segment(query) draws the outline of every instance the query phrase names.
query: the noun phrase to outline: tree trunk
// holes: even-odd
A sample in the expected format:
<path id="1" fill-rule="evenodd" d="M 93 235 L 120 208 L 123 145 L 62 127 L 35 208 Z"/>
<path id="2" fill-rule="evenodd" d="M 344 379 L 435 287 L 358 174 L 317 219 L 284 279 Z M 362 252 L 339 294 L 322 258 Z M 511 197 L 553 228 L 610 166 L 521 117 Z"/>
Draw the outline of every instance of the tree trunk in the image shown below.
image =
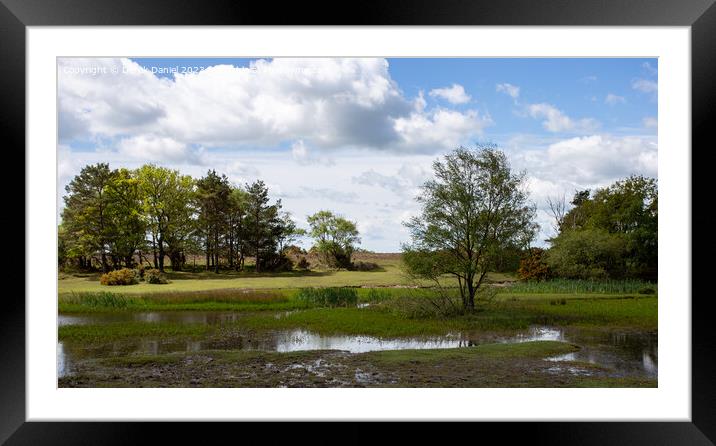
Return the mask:
<path id="1" fill-rule="evenodd" d="M 210 267 L 210 239 L 208 234 L 207 233 L 206 244 L 206 262 L 205 269 L 208 271 Z"/>
<path id="2" fill-rule="evenodd" d="M 154 267 L 156 270 L 159 266 L 158 265 L 157 251 L 156 244 L 156 239 L 154 234 L 152 234 L 152 243 L 153 257 L 153 261 Z"/>
<path id="3" fill-rule="evenodd" d="M 160 235 L 159 239 L 158 240 L 158 258 L 159 268 L 160 272 L 164 272 L 164 256 L 165 256 L 162 236 Z"/>
<path id="4" fill-rule="evenodd" d="M 475 301 L 474 299 L 476 290 L 474 287 L 472 279 L 469 279 L 467 282 L 469 300 L 468 301 L 468 308 L 470 311 L 474 311 L 475 307 Z"/>

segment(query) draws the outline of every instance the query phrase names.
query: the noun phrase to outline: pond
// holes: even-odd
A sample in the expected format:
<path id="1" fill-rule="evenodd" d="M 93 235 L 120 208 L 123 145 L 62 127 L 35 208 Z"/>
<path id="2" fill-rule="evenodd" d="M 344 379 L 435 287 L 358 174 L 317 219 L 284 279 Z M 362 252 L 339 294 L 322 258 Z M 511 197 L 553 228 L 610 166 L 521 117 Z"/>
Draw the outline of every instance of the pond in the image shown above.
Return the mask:
<path id="1" fill-rule="evenodd" d="M 564 361 L 583 361 L 612 369 L 619 374 L 658 377 L 658 350 L 657 333 L 646 332 L 597 330 L 568 327 L 533 326 L 528 329 L 510 333 L 460 332 L 448 334 L 444 336 L 386 339 L 361 335 L 323 335 L 302 329 L 272 330 L 240 333 L 229 340 L 202 340 L 180 341 L 147 339 L 112 342 L 99 345 L 62 341 L 57 344 L 57 369 L 59 378 L 72 372 L 73 364 L 84 359 L 139 354 L 160 354 L 176 352 L 193 352 L 216 349 L 273 351 L 286 352 L 309 350 L 342 350 L 355 353 L 383 350 L 455 348 L 496 342 L 513 343 L 546 340 L 565 341 L 581 346 L 578 352 L 544 359 L 554 362 L 557 370 Z M 240 321 L 242 314 L 233 312 L 189 311 L 175 312 L 149 312 L 81 315 L 59 315 L 58 325 L 119 323 L 135 321 L 148 322 L 166 322 L 220 325 Z M 277 317 L 282 317 L 283 313 L 277 313 Z"/>

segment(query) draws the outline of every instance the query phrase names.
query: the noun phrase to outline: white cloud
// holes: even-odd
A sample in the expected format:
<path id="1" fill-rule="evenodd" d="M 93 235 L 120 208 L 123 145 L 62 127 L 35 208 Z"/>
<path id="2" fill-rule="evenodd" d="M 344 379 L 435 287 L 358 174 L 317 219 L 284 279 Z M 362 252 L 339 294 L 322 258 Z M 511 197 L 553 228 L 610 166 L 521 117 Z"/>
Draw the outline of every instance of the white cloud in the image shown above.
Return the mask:
<path id="1" fill-rule="evenodd" d="M 611 184 L 632 174 L 639 174 L 656 178 L 658 173 L 658 155 L 656 137 L 622 137 L 596 134 L 594 135 L 570 138 L 546 144 L 546 146 L 521 148 L 520 140 L 509 147 L 508 153 L 513 169 L 527 171 L 527 187 L 530 193 L 530 199 L 538 206 L 537 221 L 541 228 L 537 241 L 541 242 L 553 235 L 552 220 L 547 202 L 547 198 L 560 199 L 563 195 L 568 203 L 577 190 L 594 189 Z"/>
<path id="2" fill-rule="evenodd" d="M 642 68 L 647 71 L 650 75 L 657 75 L 658 71 L 656 67 L 653 67 L 649 62 L 645 62 L 642 64 Z"/>
<path id="3" fill-rule="evenodd" d="M 428 94 L 432 97 L 438 97 L 444 99 L 453 104 L 463 104 L 469 102 L 471 98 L 465 91 L 464 87 L 458 84 L 454 84 L 449 87 L 440 88 L 431 90 Z"/>
<path id="4" fill-rule="evenodd" d="M 389 174 L 380 173 L 372 169 L 363 172 L 359 175 L 352 177 L 352 182 L 357 184 L 382 188 L 390 191 L 400 197 L 411 199 L 419 192 L 419 187 L 432 176 L 432 172 L 429 167 L 416 162 L 403 163 L 399 168 L 393 171 Z"/>
<path id="5" fill-rule="evenodd" d="M 630 137 L 613 137 L 605 135 L 594 135 L 590 136 L 572 138 L 550 145 L 546 152 L 546 160 L 553 175 L 580 184 L 599 184 L 627 176 L 636 172 L 655 177 L 657 176 L 657 148 L 656 143 L 652 138 Z"/>
<path id="6" fill-rule="evenodd" d="M 655 117 L 644 117 L 642 121 L 644 127 L 649 128 L 657 128 L 658 124 L 658 119 Z"/>
<path id="7" fill-rule="evenodd" d="M 406 117 L 394 119 L 394 128 L 400 139 L 400 146 L 405 147 L 405 151 L 424 152 L 436 152 L 443 149 L 452 148 L 470 141 L 470 137 L 482 134 L 484 128 L 493 124 L 490 114 L 482 114 L 475 110 L 469 110 L 462 112 L 447 109 L 437 108 L 428 113 L 413 113 Z"/>
<path id="8" fill-rule="evenodd" d="M 240 183 L 244 183 L 256 179 L 260 176 L 260 171 L 254 166 L 241 161 L 234 161 L 226 165 L 225 172 L 231 180 Z"/>
<path id="9" fill-rule="evenodd" d="M 121 139 L 117 144 L 118 151 L 125 156 L 136 159 L 151 162 L 155 161 L 178 162 L 189 162 L 202 165 L 205 164 L 204 150 L 200 148 L 192 150 L 184 143 L 177 141 L 172 138 L 152 135 L 140 135 L 132 137 Z"/>
<path id="10" fill-rule="evenodd" d="M 547 130 L 551 132 L 563 132 L 568 131 L 587 132 L 592 131 L 600 126 L 596 120 L 590 118 L 586 118 L 577 120 L 572 119 L 554 106 L 546 103 L 540 103 L 538 104 L 529 104 L 526 108 L 527 114 L 531 117 L 537 119 L 543 119 L 542 125 Z"/>
<path id="11" fill-rule="evenodd" d="M 59 59 L 59 108 L 60 140 L 64 143 L 72 140 L 115 139 L 138 137 L 169 138 L 188 147 L 200 146 L 212 148 L 274 147 L 283 143 L 302 140 L 306 145 L 319 149 L 358 148 L 410 151 L 416 149 L 408 141 L 416 141 L 402 132 L 407 126 L 396 124 L 407 121 L 428 123 L 450 141 L 465 140 L 482 129 L 475 112 L 437 109 L 428 110 L 422 93 L 416 98 L 406 98 L 390 74 L 387 60 L 378 58 L 286 58 L 253 61 L 248 68 L 225 65 L 213 66 L 197 73 L 175 74 L 173 78 L 158 77 L 129 59 L 74 59 Z M 470 98 L 461 86 L 455 85 L 440 93 L 453 102 L 461 103 Z M 105 73 L 91 75 L 80 71 L 89 67 L 101 68 Z M 448 125 L 448 121 L 469 123 L 470 125 Z M 426 145 L 420 144 L 418 150 L 426 150 Z"/>
<path id="12" fill-rule="evenodd" d="M 293 160 L 302 165 L 317 164 L 322 164 L 328 166 L 334 165 L 335 163 L 332 159 L 325 157 L 317 156 L 309 151 L 309 149 L 306 145 L 303 140 L 295 141 L 291 146 L 291 152 Z"/>
<path id="13" fill-rule="evenodd" d="M 427 103 L 424 97 L 424 93 L 421 89 L 418 96 L 414 101 L 414 108 L 416 112 L 420 113 L 424 111 L 426 107 Z"/>
<path id="14" fill-rule="evenodd" d="M 634 79 L 631 85 L 633 89 L 645 93 L 656 93 L 658 89 L 658 85 L 656 81 L 645 79 Z"/>
<path id="15" fill-rule="evenodd" d="M 496 84 L 496 92 L 502 92 L 508 95 L 514 99 L 518 99 L 520 92 L 520 87 L 507 83 Z"/>
<path id="16" fill-rule="evenodd" d="M 614 95 L 616 94 L 609 93 L 605 98 L 604 102 L 609 105 L 614 105 L 626 103 L 626 99 L 622 96 Z"/>

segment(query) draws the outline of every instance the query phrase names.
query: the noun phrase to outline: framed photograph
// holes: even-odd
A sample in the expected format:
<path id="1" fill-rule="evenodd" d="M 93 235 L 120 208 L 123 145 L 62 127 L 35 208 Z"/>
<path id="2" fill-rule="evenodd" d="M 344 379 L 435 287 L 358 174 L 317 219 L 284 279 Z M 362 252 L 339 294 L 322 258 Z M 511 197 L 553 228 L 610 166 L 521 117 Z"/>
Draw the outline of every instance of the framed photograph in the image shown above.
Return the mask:
<path id="1" fill-rule="evenodd" d="M 142 421 L 473 421 L 498 434 L 502 422 L 528 423 L 544 442 L 572 444 L 712 444 L 716 437 L 713 344 L 703 300 L 692 298 L 692 274 L 704 268 L 692 261 L 692 192 L 705 189 L 692 172 L 694 151 L 712 123 L 716 12 L 712 1 L 673 2 L 509 2 L 509 9 L 480 2 L 368 4 L 351 16 L 336 12 L 317 21 L 311 5 L 275 11 L 252 2 L 105 4 L 80 0 L 49 4 L 1 0 L 3 125 L 7 148 L 25 146 L 25 300 L 8 298 L 3 312 L 2 439 L 10 444 L 62 442 L 122 442 L 143 425 L 182 436 L 187 429 Z M 362 423 L 341 427 L 361 435 Z"/>

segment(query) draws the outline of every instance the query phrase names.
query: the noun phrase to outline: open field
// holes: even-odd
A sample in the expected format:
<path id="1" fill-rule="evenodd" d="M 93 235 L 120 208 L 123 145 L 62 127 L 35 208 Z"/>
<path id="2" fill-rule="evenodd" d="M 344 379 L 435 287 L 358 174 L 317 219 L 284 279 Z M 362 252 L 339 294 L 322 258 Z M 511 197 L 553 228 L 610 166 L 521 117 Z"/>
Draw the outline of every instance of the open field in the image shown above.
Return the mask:
<path id="1" fill-rule="evenodd" d="M 536 285 L 518 283 L 508 274 L 490 274 L 489 282 L 498 292 L 492 303 L 471 314 L 447 317 L 433 316 L 418 317 L 406 316 L 404 304 L 436 295 L 435 290 L 410 282 L 401 272 L 399 256 L 387 255 L 378 260 L 381 269 L 371 272 L 349 271 L 324 271 L 280 274 L 196 273 L 168 273 L 172 283 L 161 285 L 101 286 L 96 276 L 64 277 L 58 281 L 61 322 L 58 332 L 63 367 L 59 384 L 64 387 L 138 386 L 203 387 L 230 386 L 268 387 L 277 386 L 359 386 L 568 387 L 656 387 L 655 363 L 658 304 L 657 294 L 640 294 L 645 283 L 545 283 Z M 343 287 L 354 291 L 358 304 L 328 308 L 300 298 L 302 287 Z M 548 359 L 568 355 L 557 363 Z"/>

